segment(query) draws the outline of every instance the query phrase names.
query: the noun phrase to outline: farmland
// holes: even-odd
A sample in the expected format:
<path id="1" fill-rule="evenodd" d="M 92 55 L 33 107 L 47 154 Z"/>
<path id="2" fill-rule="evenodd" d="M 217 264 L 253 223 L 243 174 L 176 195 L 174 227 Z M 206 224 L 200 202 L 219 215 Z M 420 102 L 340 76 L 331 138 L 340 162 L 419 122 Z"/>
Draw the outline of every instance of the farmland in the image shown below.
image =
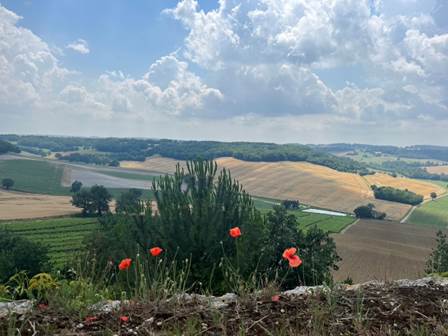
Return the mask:
<path id="1" fill-rule="evenodd" d="M 435 227 L 442 228 L 448 228 L 448 197 L 446 196 L 436 200 L 427 202 L 420 206 L 416 208 L 408 219 L 407 223 L 423 226 Z"/>
<path id="2" fill-rule="evenodd" d="M 326 232 L 335 233 L 341 232 L 344 228 L 353 223 L 356 219 L 350 216 L 337 216 L 327 215 L 315 213 L 307 213 L 300 210 L 287 211 L 296 217 L 300 228 L 305 231 L 313 226 L 317 226 Z M 271 210 L 274 204 L 272 203 L 279 203 L 274 200 L 259 198 L 254 198 L 254 202 L 256 207 L 264 214 Z"/>
<path id="3" fill-rule="evenodd" d="M 45 161 L 17 159 L 19 160 L 0 160 L 0 177 L 7 177 L 11 178 L 15 181 L 14 188 L 15 190 L 50 195 L 69 195 L 69 188 L 61 185 L 61 181 L 63 173 L 63 167 Z"/>
<path id="4" fill-rule="evenodd" d="M 360 220 L 357 224 L 353 225 L 343 234 L 333 235 L 336 243 L 338 252 L 342 259 L 339 270 L 334 272 L 335 280 L 340 281 L 350 277 L 356 282 L 361 282 L 371 280 L 390 280 L 404 278 L 417 278 L 424 275 L 425 262 L 435 243 L 436 229 L 428 228 L 394 222 L 386 221 Z"/>
<path id="5" fill-rule="evenodd" d="M 445 188 L 436 184 L 430 182 L 418 180 L 411 179 L 402 177 L 393 177 L 387 174 L 381 173 L 377 173 L 373 175 L 369 175 L 365 176 L 366 181 L 371 185 L 384 186 L 389 186 L 394 188 L 403 190 L 406 189 L 420 195 L 424 196 L 425 199 L 429 199 L 431 192 L 435 192 L 438 194 L 442 194 L 445 192 Z"/>
<path id="6" fill-rule="evenodd" d="M 79 209 L 73 207 L 70 202 L 71 197 L 63 196 L 58 196 L 35 194 L 7 191 L 0 190 L 0 220 L 23 219 L 29 218 L 48 217 L 79 213 Z"/>
<path id="7" fill-rule="evenodd" d="M 60 218 L 3 222 L 0 222 L 0 227 L 4 227 L 20 236 L 42 244 L 48 247 L 50 259 L 55 266 L 63 266 L 64 262 L 68 261 L 74 254 L 82 249 L 83 245 L 83 240 L 87 234 L 91 232 L 97 227 L 98 223 L 95 218 L 77 218 L 63 217 Z"/>
<path id="8" fill-rule="evenodd" d="M 369 184 L 364 178 L 356 174 L 340 172 L 326 167 L 304 162 L 250 162 L 229 158 L 220 158 L 216 160 L 219 166 L 229 169 L 233 177 L 240 181 L 246 190 L 253 195 L 277 199 L 298 199 L 303 203 L 318 207 L 346 212 L 352 212 L 359 204 L 374 203 L 378 210 L 386 212 L 391 219 L 401 219 L 407 212 L 411 206 L 384 201 L 375 200 Z M 152 157 L 143 162 L 122 162 L 121 166 L 125 168 L 172 173 L 177 162 L 176 160 L 159 157 Z"/>
<path id="9" fill-rule="evenodd" d="M 448 174 L 448 165 L 443 165 L 439 166 L 434 166 L 428 167 L 426 168 L 428 172 L 436 174 Z"/>

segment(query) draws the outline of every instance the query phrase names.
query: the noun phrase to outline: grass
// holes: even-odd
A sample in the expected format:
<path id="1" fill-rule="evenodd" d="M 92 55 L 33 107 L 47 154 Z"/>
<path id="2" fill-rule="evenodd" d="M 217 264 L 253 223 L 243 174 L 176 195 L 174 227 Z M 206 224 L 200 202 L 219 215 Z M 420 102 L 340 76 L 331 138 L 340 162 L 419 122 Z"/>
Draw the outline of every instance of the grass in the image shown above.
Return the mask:
<path id="1" fill-rule="evenodd" d="M 46 161 L 30 160 L 19 160 L 0 160 L 0 180 L 7 177 L 13 179 L 15 183 L 12 189 L 18 191 L 50 195 L 71 195 L 69 187 L 62 187 L 61 182 L 63 171 L 63 166 L 54 164 Z M 122 177 L 130 179 L 151 179 L 155 176 L 123 173 L 119 172 L 104 172 L 106 174 L 118 177 Z M 128 190 L 120 188 L 107 188 L 114 198 L 118 198 L 120 194 Z M 143 199 L 153 199 L 153 192 L 149 190 L 143 190 Z"/>
<path id="2" fill-rule="evenodd" d="M 415 209 L 407 221 L 408 223 L 417 225 L 437 227 L 442 228 L 446 228 L 448 225 L 448 196 L 446 196 L 433 201 L 429 201 L 421 206 Z"/>
<path id="3" fill-rule="evenodd" d="M 12 178 L 15 183 L 13 187 L 14 190 L 43 194 L 54 195 L 70 195 L 69 188 L 61 186 L 61 180 L 63 172 L 63 167 L 43 161 L 31 160 L 2 160 L 0 163 L 0 178 Z"/>
<path id="4" fill-rule="evenodd" d="M 87 234 L 88 234 L 97 228 L 98 222 L 96 218 L 60 217 L 62 218 L 25 220 L 16 221 L 0 222 L 0 227 L 4 227 L 20 236 L 24 237 L 32 241 L 38 242 L 48 247 L 50 259 L 56 267 L 61 267 L 76 252 L 83 248 L 83 241 Z"/>
<path id="5" fill-rule="evenodd" d="M 297 219 L 299 226 L 302 230 L 306 231 L 315 225 L 320 228 L 326 232 L 333 233 L 337 233 L 341 232 L 344 228 L 353 223 L 356 219 L 350 216 L 336 216 L 312 213 L 303 212 L 302 210 L 296 210 L 292 211 L 289 211 L 289 213 L 295 215 Z M 255 205 L 262 214 L 266 214 L 272 209 L 273 205 L 270 200 L 266 201 L 265 199 L 256 197 L 254 200 Z"/>

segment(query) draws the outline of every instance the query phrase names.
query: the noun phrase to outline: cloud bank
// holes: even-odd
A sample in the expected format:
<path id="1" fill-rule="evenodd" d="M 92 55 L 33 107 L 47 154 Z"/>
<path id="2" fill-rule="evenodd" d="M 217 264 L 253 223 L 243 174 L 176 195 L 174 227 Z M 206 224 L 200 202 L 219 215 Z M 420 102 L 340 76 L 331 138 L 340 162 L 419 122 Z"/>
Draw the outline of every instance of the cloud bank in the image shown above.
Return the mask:
<path id="1" fill-rule="evenodd" d="M 161 15 L 181 24 L 187 32 L 182 48 L 155 61 L 140 78 L 132 78 L 122 70 L 106 71 L 93 82 L 85 80 L 82 74 L 63 67 L 59 58 L 42 39 L 20 25 L 20 16 L 0 6 L 0 115 L 4 121 L 0 131 L 29 133 L 40 132 L 98 135 L 112 135 L 290 142 L 360 142 L 405 144 L 416 143 L 448 144 L 446 133 L 448 122 L 448 35 L 446 23 L 440 13 L 446 6 L 441 0 L 430 12 L 407 15 L 388 15 L 381 1 L 353 0 L 220 0 L 215 10 L 203 11 L 196 0 L 181 0 L 175 7 L 164 10 Z M 90 51 L 87 42 L 80 39 L 66 46 L 86 56 Z M 53 120 L 52 126 L 42 120 Z M 403 0 L 390 0 L 400 4 Z"/>

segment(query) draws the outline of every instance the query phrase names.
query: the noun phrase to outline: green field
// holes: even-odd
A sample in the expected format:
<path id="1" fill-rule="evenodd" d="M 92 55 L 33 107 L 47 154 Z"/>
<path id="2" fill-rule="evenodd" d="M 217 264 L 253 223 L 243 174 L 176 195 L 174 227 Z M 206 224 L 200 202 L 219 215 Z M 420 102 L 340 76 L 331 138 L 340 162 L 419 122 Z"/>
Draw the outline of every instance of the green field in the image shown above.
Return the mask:
<path id="1" fill-rule="evenodd" d="M 418 225 L 438 227 L 441 228 L 446 228 L 448 225 L 448 196 L 446 196 L 441 198 L 434 201 L 430 201 L 415 209 L 407 221 L 407 223 Z"/>
<path id="2" fill-rule="evenodd" d="M 43 161 L 31 160 L 0 160 L 0 179 L 5 178 L 12 178 L 15 183 L 13 187 L 14 190 L 37 193 L 52 195 L 69 195 L 69 188 L 61 186 L 61 180 L 63 172 L 63 167 Z"/>
<path id="3" fill-rule="evenodd" d="M 335 216 L 303 212 L 302 210 L 297 210 L 293 211 L 288 212 L 295 215 L 298 221 L 300 228 L 305 231 L 315 225 L 327 232 L 334 233 L 338 233 L 346 227 L 354 222 L 356 218 L 349 216 L 344 217 L 340 216 Z M 265 214 L 271 210 L 274 205 L 270 202 L 275 202 L 276 200 L 254 197 L 254 203 L 258 210 Z"/>
<path id="4" fill-rule="evenodd" d="M 33 241 L 41 243 L 48 247 L 50 259 L 55 266 L 63 266 L 64 262 L 70 259 L 75 253 L 80 251 L 83 247 L 83 239 L 98 226 L 98 222 L 96 218 L 86 218 L 64 217 L 62 218 L 36 220 L 25 220 L 5 222 L 0 222 L 0 227 L 4 227 L 17 234 Z"/>
<path id="5" fill-rule="evenodd" d="M 0 180 L 4 178 L 12 178 L 15 183 L 12 189 L 19 191 L 41 194 L 54 195 L 71 195 L 68 187 L 62 187 L 61 182 L 63 171 L 63 166 L 54 164 L 46 161 L 28 160 L 16 159 L 18 160 L 0 160 Z M 131 179 L 143 179 L 152 180 L 155 176 L 147 175 L 141 175 L 129 173 L 115 172 L 107 172 L 107 175 Z M 123 192 L 127 191 L 127 189 L 111 188 L 107 188 L 115 199 Z M 149 190 L 144 190 L 142 199 L 153 199 L 153 193 Z"/>

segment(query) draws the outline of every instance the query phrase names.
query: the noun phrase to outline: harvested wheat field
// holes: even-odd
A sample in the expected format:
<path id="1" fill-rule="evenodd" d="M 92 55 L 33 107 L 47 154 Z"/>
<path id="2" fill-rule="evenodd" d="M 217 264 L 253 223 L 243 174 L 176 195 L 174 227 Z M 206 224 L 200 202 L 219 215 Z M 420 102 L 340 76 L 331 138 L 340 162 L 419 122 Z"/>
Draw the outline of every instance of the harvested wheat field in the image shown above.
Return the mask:
<path id="1" fill-rule="evenodd" d="M 147 158 L 144 162 L 136 161 L 121 161 L 120 166 L 121 168 L 141 170 L 160 173 L 175 173 L 176 164 L 180 163 L 182 167 L 186 168 L 185 162 L 183 161 L 173 159 L 157 156 Z"/>
<path id="2" fill-rule="evenodd" d="M 357 206 L 369 203 L 374 203 L 378 210 L 385 211 L 389 218 L 398 220 L 405 216 L 410 209 L 408 205 L 384 201 L 375 199 L 369 185 L 365 179 L 357 174 L 340 172 L 326 167 L 305 162 L 253 162 L 243 161 L 232 158 L 220 158 L 216 160 L 220 167 L 228 168 L 236 179 L 240 181 L 246 190 L 253 195 L 281 199 L 298 199 L 304 203 L 319 207 L 346 212 L 352 212 Z M 123 161 L 120 165 L 125 168 L 171 173 L 174 171 L 177 160 L 159 157 L 152 157 L 143 162 Z"/>
<path id="3" fill-rule="evenodd" d="M 448 176 L 448 165 L 443 165 L 445 166 L 436 166 L 426 167 L 426 169 L 429 173 L 438 174 L 447 174 Z"/>
<path id="4" fill-rule="evenodd" d="M 79 209 L 72 206 L 70 202 L 71 197 L 65 196 L 54 196 L 4 191 L 0 190 L 0 220 L 27 219 L 59 216 L 79 213 Z"/>
<path id="5" fill-rule="evenodd" d="M 334 235 L 338 252 L 342 259 L 339 270 L 334 272 L 335 280 L 343 280 L 350 276 L 355 283 L 371 280 L 394 280 L 404 278 L 416 278 L 424 276 L 425 262 L 435 244 L 436 230 L 397 222 L 369 220 L 361 220 L 352 226 L 344 233 Z"/>
<path id="6" fill-rule="evenodd" d="M 399 189 L 407 189 L 420 195 L 423 195 L 425 199 L 429 199 L 431 192 L 435 192 L 439 195 L 444 193 L 446 191 L 442 186 L 428 182 L 417 180 L 401 177 L 397 177 L 395 178 L 387 174 L 379 173 L 372 175 L 368 175 L 364 177 L 370 185 L 384 186 L 388 186 L 393 187 Z"/>

